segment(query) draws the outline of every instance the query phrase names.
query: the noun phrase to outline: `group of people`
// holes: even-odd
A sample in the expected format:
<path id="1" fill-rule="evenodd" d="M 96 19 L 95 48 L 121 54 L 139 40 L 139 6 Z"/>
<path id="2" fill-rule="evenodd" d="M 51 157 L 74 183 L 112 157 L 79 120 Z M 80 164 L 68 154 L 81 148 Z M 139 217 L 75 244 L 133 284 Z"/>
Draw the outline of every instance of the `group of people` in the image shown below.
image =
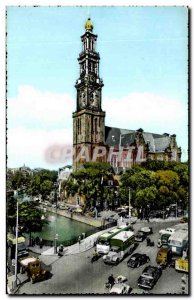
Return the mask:
<path id="1" fill-rule="evenodd" d="M 32 246 L 39 245 L 41 249 L 43 245 L 43 239 L 38 237 L 38 236 L 35 238 L 32 237 L 30 241 L 30 245 Z"/>

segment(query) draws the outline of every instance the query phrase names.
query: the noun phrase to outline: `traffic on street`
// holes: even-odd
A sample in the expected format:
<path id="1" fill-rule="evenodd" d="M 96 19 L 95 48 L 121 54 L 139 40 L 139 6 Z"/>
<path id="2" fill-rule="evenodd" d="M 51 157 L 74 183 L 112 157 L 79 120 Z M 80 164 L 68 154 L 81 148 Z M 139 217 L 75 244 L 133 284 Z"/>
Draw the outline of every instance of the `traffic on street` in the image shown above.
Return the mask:
<path id="1" fill-rule="evenodd" d="M 49 294 L 179 294 L 188 293 L 189 284 L 188 269 L 180 271 L 175 269 L 175 263 L 177 259 L 186 259 L 186 257 L 175 256 L 175 248 L 171 249 L 171 259 L 165 261 L 165 256 L 159 263 L 158 258 L 158 252 L 162 250 L 158 245 L 158 239 L 161 239 L 161 230 L 167 230 L 168 227 L 174 229 L 174 234 L 179 234 L 183 232 L 188 234 L 188 223 L 180 224 L 179 219 L 167 222 L 154 222 L 148 223 L 144 221 L 138 221 L 133 226 L 134 231 L 129 230 L 128 226 L 123 226 L 119 233 L 115 233 L 110 240 L 110 249 L 105 251 L 109 253 L 114 249 L 115 251 L 110 257 L 119 257 L 118 248 L 124 246 L 119 244 L 122 239 L 118 241 L 118 237 L 123 237 L 123 240 L 130 240 L 129 247 L 129 251 L 115 263 L 105 262 L 105 254 L 99 254 L 97 259 L 92 260 L 96 252 L 97 248 L 98 240 L 100 241 L 100 235 L 90 249 L 79 253 L 59 256 L 53 256 L 47 257 L 42 254 L 39 257 L 45 270 L 51 274 L 44 280 L 37 281 L 33 285 L 31 280 L 28 279 L 26 274 L 18 274 L 20 284 L 16 290 L 16 294 L 40 294 L 44 293 Z M 147 232 L 147 236 L 154 243 L 151 247 L 146 238 L 143 241 L 135 242 L 135 234 L 142 230 Z"/>

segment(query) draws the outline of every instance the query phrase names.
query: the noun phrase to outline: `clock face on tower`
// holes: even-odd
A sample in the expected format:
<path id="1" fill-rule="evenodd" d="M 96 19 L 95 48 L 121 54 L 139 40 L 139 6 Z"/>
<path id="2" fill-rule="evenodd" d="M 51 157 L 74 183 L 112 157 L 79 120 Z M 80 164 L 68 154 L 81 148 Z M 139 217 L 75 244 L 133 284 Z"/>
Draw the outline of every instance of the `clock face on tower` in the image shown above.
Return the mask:
<path id="1" fill-rule="evenodd" d="M 84 90 L 80 92 L 80 101 L 79 99 L 80 108 L 85 108 L 86 104 L 86 93 Z"/>
<path id="2" fill-rule="evenodd" d="M 96 88 L 96 90 L 91 91 L 90 96 L 90 107 L 93 108 L 98 108 L 99 106 L 99 92 Z"/>

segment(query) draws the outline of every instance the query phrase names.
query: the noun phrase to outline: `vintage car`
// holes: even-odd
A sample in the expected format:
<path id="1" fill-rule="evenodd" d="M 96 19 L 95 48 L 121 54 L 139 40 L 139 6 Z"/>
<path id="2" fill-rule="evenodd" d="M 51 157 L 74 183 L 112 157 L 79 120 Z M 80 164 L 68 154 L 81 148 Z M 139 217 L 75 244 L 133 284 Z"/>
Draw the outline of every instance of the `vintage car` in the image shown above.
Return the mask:
<path id="1" fill-rule="evenodd" d="M 152 227 L 143 227 L 139 230 L 142 232 L 143 232 L 148 235 L 153 233 Z"/>
<path id="2" fill-rule="evenodd" d="M 138 231 L 135 236 L 135 241 L 140 242 L 142 242 L 146 239 L 147 235 L 145 232 L 139 231 Z"/>
<path id="3" fill-rule="evenodd" d="M 128 284 L 127 282 L 127 278 L 121 275 L 119 276 L 115 279 L 115 283 L 110 290 L 109 294 L 130 294 L 130 293 L 132 289 Z"/>
<path id="4" fill-rule="evenodd" d="M 160 268 L 152 266 L 147 266 L 143 271 L 141 276 L 139 277 L 138 282 L 137 281 L 139 287 L 143 288 L 152 289 L 158 280 L 162 273 L 162 268 Z"/>
<path id="5" fill-rule="evenodd" d="M 46 279 L 48 279 L 50 275 L 50 272 L 42 268 L 41 261 L 35 257 L 31 256 L 27 256 L 29 257 L 22 258 L 19 260 L 20 266 L 20 271 L 21 273 L 25 273 L 26 272 L 28 277 L 32 284 L 33 283 Z"/>
<path id="6" fill-rule="evenodd" d="M 110 294 L 130 294 L 130 293 L 132 289 L 128 284 L 124 283 L 117 283 L 115 284 L 114 284 L 110 291 Z"/>
<path id="7" fill-rule="evenodd" d="M 175 233 L 176 229 L 175 231 L 175 228 L 167 228 L 165 229 L 161 229 L 159 232 L 160 235 L 165 234 L 171 234 Z"/>
<path id="8" fill-rule="evenodd" d="M 140 266 L 150 261 L 149 255 L 148 257 L 146 254 L 142 254 L 136 253 L 134 254 L 133 254 L 127 262 L 128 267 L 130 267 L 135 268 Z"/>

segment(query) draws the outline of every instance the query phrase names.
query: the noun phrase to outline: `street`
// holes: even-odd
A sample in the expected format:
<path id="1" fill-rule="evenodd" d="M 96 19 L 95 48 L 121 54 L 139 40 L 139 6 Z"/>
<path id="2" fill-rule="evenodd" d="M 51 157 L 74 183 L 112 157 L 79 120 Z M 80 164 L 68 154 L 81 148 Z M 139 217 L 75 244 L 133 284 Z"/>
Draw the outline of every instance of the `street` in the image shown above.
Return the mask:
<path id="1" fill-rule="evenodd" d="M 82 253 L 78 254 L 60 257 L 62 258 L 55 257 L 55 259 L 51 258 L 51 263 L 47 266 L 51 271 L 52 277 L 47 280 L 33 284 L 26 282 L 26 275 L 23 274 L 18 276 L 22 282 L 25 281 L 25 283 L 21 285 L 17 292 L 17 294 L 65 294 L 101 294 L 108 293 L 104 285 L 107 280 L 109 275 L 113 273 L 114 277 L 121 275 L 127 277 L 129 284 L 132 288 L 138 288 L 137 280 L 146 266 L 150 265 L 157 266 L 156 261 L 158 233 L 159 229 L 169 227 L 176 223 L 174 222 L 170 222 L 166 223 L 153 223 L 148 225 L 153 227 L 153 234 L 149 236 L 155 243 L 155 247 L 150 247 L 146 246 L 146 241 L 140 243 L 135 252 L 147 254 L 150 258 L 150 262 L 137 268 L 132 269 L 127 266 L 127 261 L 129 257 L 126 258 L 116 266 L 109 265 L 105 265 L 101 257 L 97 262 L 91 263 L 91 258 L 94 251 L 94 248 Z M 176 272 L 174 268 L 167 267 L 163 272 L 162 275 L 154 287 L 149 293 L 158 294 L 181 294 L 181 280 L 183 273 Z M 134 225 L 135 231 L 136 231 L 143 226 L 148 226 L 147 222 L 142 222 Z M 188 292 L 188 281 L 187 283 L 186 292 Z"/>

